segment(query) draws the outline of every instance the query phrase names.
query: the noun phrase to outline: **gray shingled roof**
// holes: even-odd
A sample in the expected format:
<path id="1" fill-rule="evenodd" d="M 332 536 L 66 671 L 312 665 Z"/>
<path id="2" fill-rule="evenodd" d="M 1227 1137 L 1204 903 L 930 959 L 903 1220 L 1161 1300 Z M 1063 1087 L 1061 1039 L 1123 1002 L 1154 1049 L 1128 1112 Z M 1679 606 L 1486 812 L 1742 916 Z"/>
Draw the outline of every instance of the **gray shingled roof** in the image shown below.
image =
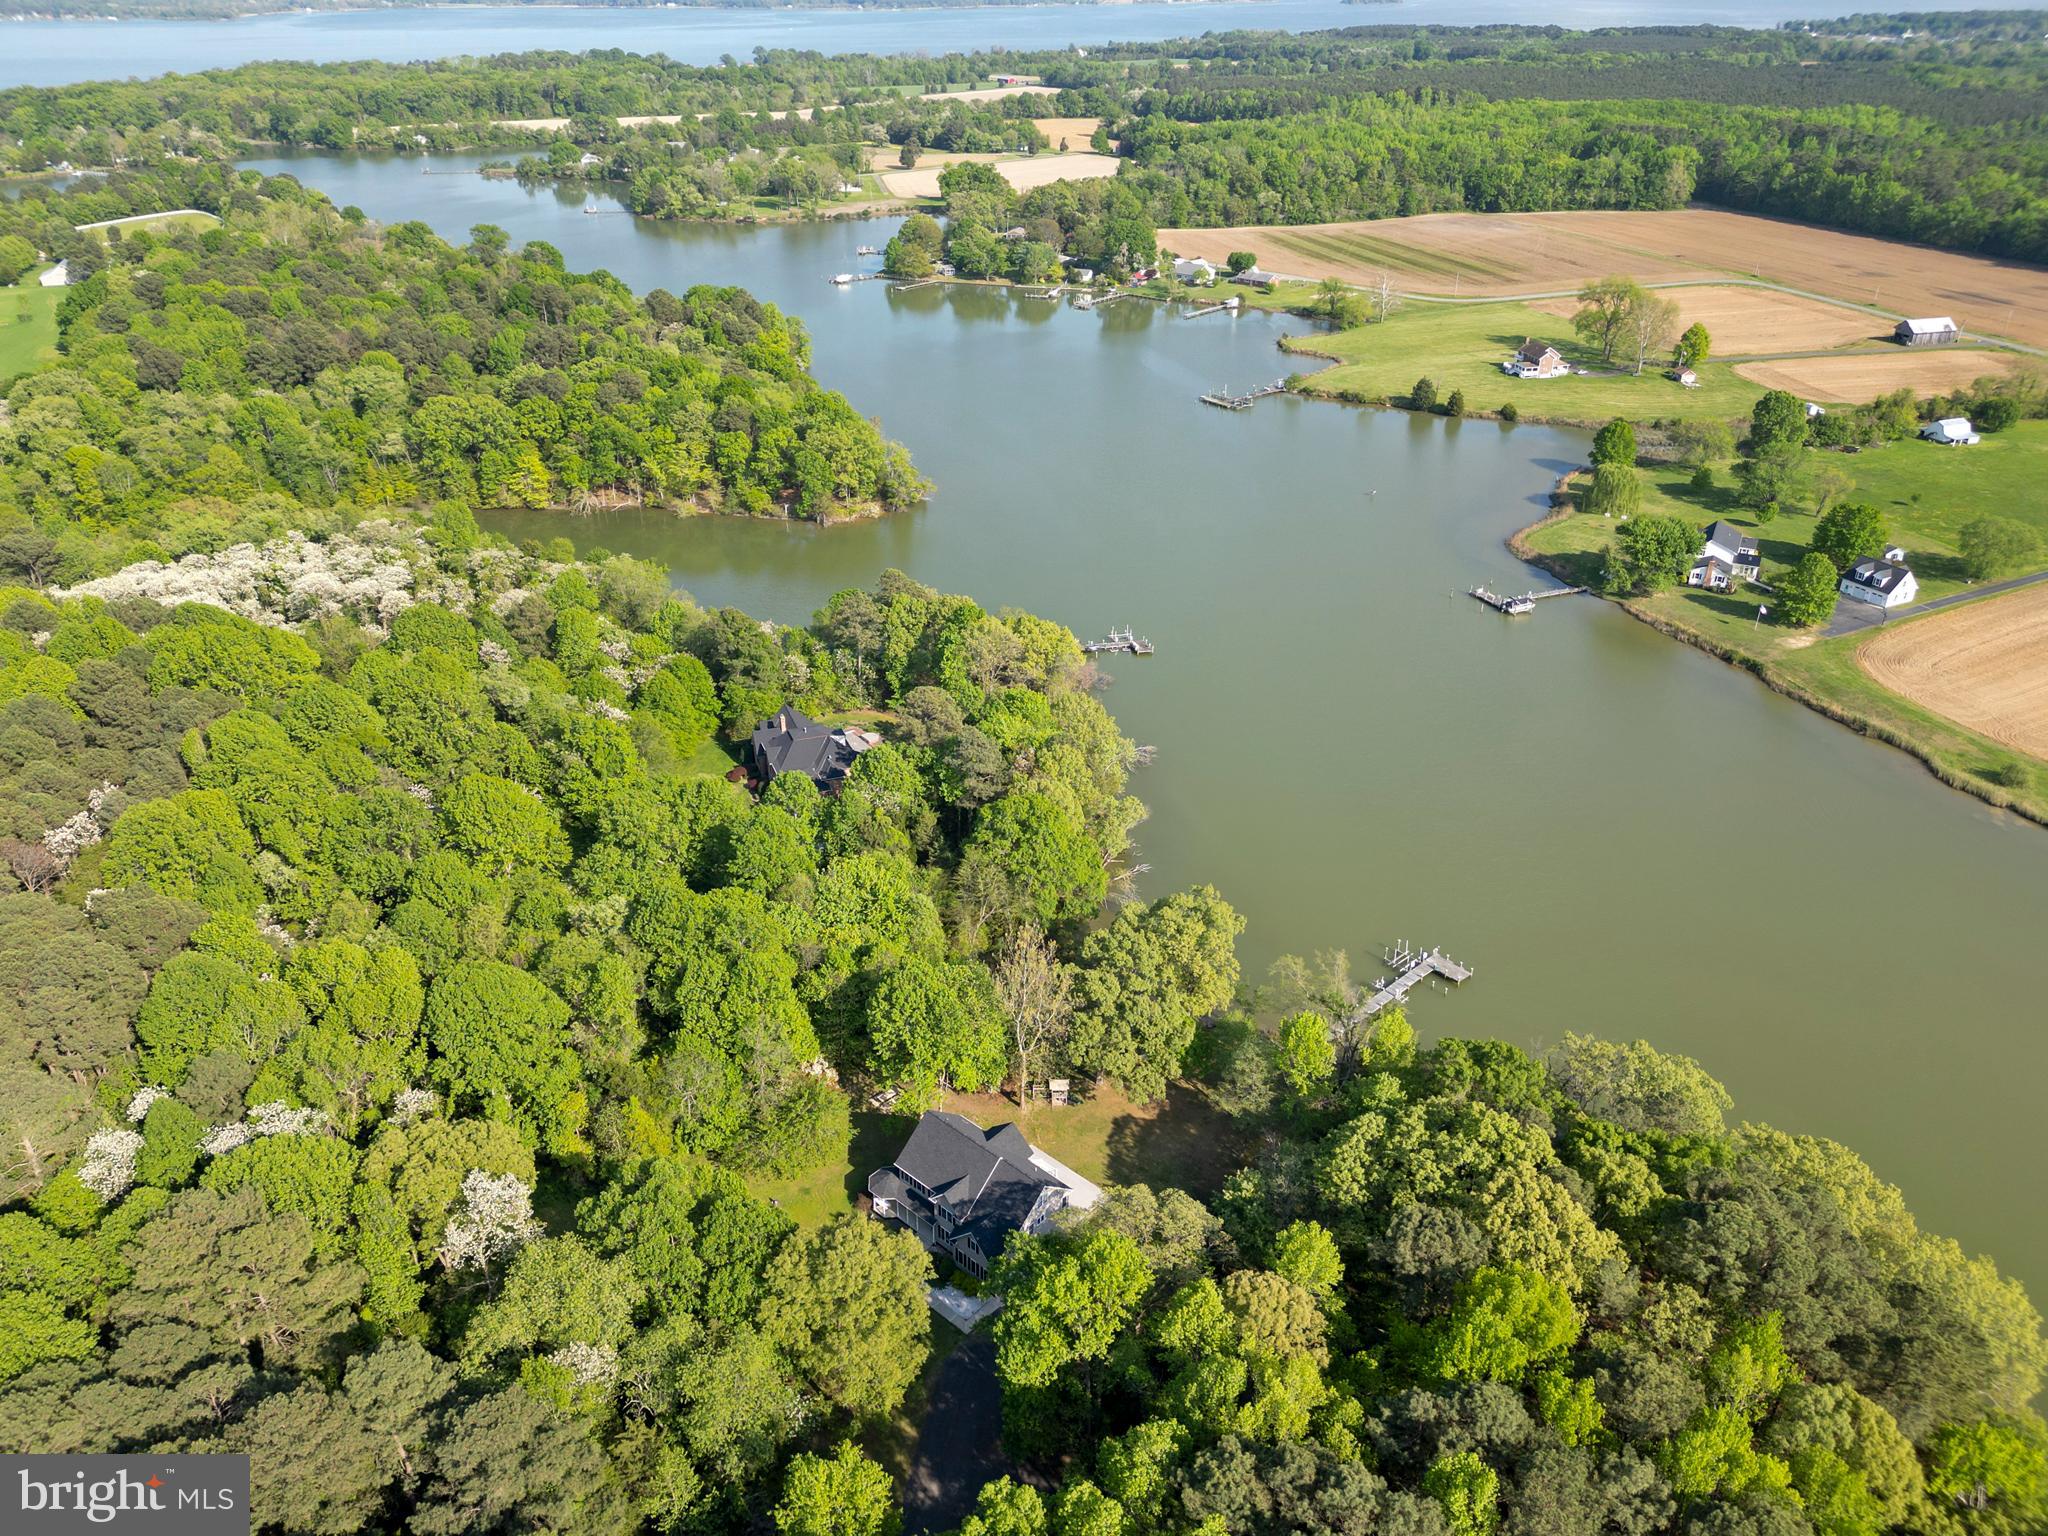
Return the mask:
<path id="1" fill-rule="evenodd" d="M 973 1236 L 986 1256 L 998 1255 L 1010 1234 L 1023 1226 L 1046 1188 L 1063 1188 L 1061 1181 L 1030 1162 L 1032 1147 L 1013 1123 L 985 1130 L 964 1117 L 942 1110 L 924 1113 L 894 1163 L 894 1168 L 935 1193 L 938 1203 L 953 1214 L 961 1234 Z"/>
<path id="2" fill-rule="evenodd" d="M 1846 574 L 1849 580 L 1866 588 L 1888 594 L 1910 573 L 1908 566 L 1874 557 L 1859 560 Z"/>
<path id="3" fill-rule="evenodd" d="M 821 783 L 842 778 L 856 755 L 835 728 L 814 721 L 793 706 L 787 706 L 753 732 L 751 744 L 756 768 L 768 779 L 789 771 L 801 772 Z"/>

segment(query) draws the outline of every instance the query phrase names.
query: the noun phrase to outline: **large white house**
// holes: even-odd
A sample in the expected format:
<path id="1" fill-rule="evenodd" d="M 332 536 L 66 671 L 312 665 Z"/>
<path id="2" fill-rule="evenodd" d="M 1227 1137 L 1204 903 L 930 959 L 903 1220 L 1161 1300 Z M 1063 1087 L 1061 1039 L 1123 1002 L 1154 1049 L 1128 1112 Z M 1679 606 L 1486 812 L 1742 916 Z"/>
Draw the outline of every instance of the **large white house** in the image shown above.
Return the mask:
<path id="1" fill-rule="evenodd" d="M 67 286 L 69 281 L 68 262 L 61 260 L 38 275 L 38 285 L 45 287 L 60 287 Z"/>
<path id="2" fill-rule="evenodd" d="M 1761 569 L 1760 549 L 1755 539 L 1724 520 L 1718 520 L 1707 528 L 1703 545 L 1688 575 L 1688 585 L 1714 590 L 1730 591 L 1738 581 L 1756 581 Z"/>
<path id="3" fill-rule="evenodd" d="M 1981 440 L 1968 418 L 1954 417 L 1937 420 L 1922 428 L 1919 436 L 1935 443 L 1951 446 L 1976 444 Z"/>
<path id="4" fill-rule="evenodd" d="M 1887 609 L 1911 602 L 1917 593 L 1917 577 L 1902 561 L 1878 557 L 1867 557 L 1855 563 L 1841 577 L 1838 589 L 1842 595 L 1856 601 Z"/>
<path id="5" fill-rule="evenodd" d="M 1202 258 L 1185 258 L 1175 257 L 1171 269 L 1175 278 L 1182 281 L 1207 283 L 1215 280 L 1216 270 L 1213 264 Z"/>

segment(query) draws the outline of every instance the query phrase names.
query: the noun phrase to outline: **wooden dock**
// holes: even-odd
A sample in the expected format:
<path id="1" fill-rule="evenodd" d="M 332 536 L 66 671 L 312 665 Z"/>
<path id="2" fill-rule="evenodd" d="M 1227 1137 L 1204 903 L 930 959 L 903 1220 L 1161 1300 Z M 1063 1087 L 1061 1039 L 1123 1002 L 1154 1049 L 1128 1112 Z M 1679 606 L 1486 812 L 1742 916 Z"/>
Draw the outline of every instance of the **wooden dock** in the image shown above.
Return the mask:
<path id="1" fill-rule="evenodd" d="M 905 292 L 933 285 L 944 280 L 934 276 L 921 279 L 893 282 L 893 292 Z M 886 278 L 888 274 L 870 274 L 866 275 L 877 278 Z"/>
<path id="2" fill-rule="evenodd" d="M 1201 318 L 1220 313 L 1235 313 L 1240 307 L 1239 298 L 1233 297 L 1227 300 L 1194 309 L 1183 316 L 1190 319 Z"/>
<path id="3" fill-rule="evenodd" d="M 1114 290 L 1102 295 L 1085 294 L 1077 299 L 1075 307 L 1081 309 L 1091 309 L 1105 307 L 1117 301 L 1134 295 L 1122 290 Z"/>
<path id="4" fill-rule="evenodd" d="M 1124 652 L 1138 656 L 1148 656 L 1154 653 L 1153 643 L 1148 638 L 1136 636 L 1130 628 L 1111 629 L 1107 638 L 1085 643 L 1082 649 L 1089 655 Z"/>
<path id="5" fill-rule="evenodd" d="M 1502 614 L 1523 615 L 1532 611 L 1536 602 L 1547 599 L 1585 593 L 1588 589 L 1582 586 L 1576 586 L 1510 595 L 1495 593 L 1483 584 L 1470 588 L 1469 595 Z"/>
<path id="6" fill-rule="evenodd" d="M 1473 969 L 1451 960 L 1435 947 L 1418 953 L 1403 943 L 1384 953 L 1383 958 L 1392 976 L 1379 978 L 1366 1001 L 1343 1021 L 1347 1026 L 1371 1019 L 1386 1008 L 1403 1001 L 1408 992 L 1425 980 L 1434 976 L 1454 985 L 1468 980 L 1474 973 Z"/>
<path id="7" fill-rule="evenodd" d="M 1233 394 L 1223 391 L 1202 394 L 1199 398 L 1203 403 L 1233 411 L 1248 409 L 1259 399 L 1286 391 L 1286 381 L 1282 379 L 1258 387 L 1246 394 Z"/>

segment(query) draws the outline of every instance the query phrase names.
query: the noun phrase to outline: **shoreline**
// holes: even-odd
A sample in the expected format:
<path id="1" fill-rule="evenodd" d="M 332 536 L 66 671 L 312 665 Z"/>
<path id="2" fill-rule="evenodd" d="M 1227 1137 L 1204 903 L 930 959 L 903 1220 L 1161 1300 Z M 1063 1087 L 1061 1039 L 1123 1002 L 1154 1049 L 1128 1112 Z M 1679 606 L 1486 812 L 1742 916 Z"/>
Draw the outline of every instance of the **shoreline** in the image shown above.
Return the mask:
<path id="1" fill-rule="evenodd" d="M 121 15 L 63 15 L 28 12 L 0 15 L 0 23 L 120 24 L 134 22 L 229 23 L 285 17 L 421 11 L 519 10 L 524 11 L 619 11 L 830 12 L 914 15 L 921 12 L 945 10 L 1014 10 L 1119 8 L 1140 3 L 1194 7 L 1225 3 L 1256 3 L 1260 0 L 944 0 L 931 4 L 862 4 L 855 0 L 829 0 L 816 4 L 780 3 L 750 4 L 743 0 L 675 0 L 634 0 L 630 3 L 578 3 L 574 0 L 425 0 L 421 3 L 388 4 L 368 0 L 359 4 L 282 4 L 218 15 L 193 15 L 147 9 Z M 1379 4 L 1390 0 L 1344 0 L 1348 3 Z"/>
<path id="2" fill-rule="evenodd" d="M 1936 755 L 1934 746 L 1840 701 L 1825 696 L 1760 657 L 1753 656 L 1655 612 L 1636 599 L 1610 597 L 1594 588 L 1587 594 L 1612 605 L 1656 631 L 1752 675 L 1766 687 L 1856 733 L 1911 755 L 1939 782 L 2037 826 L 2048 829 L 2048 811 L 2015 798 L 1999 786 L 1953 770 Z M 1515 557 L 1555 578 L 1575 583 L 1567 561 L 1533 548 L 1529 537 L 1572 515 L 1576 509 L 1572 484 L 1584 472 L 1583 465 L 1561 475 L 1552 488 L 1550 510 L 1537 520 L 1511 532 L 1503 542 Z M 1947 722 L 1951 728 L 1973 737 L 1977 734 L 1955 722 Z"/>

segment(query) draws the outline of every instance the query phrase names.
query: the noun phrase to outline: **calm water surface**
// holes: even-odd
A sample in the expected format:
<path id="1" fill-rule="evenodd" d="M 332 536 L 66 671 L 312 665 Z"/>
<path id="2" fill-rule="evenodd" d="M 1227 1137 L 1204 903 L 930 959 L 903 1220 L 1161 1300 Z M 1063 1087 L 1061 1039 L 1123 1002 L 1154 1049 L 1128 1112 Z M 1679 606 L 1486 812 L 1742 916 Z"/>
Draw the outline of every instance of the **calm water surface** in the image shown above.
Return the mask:
<path id="1" fill-rule="evenodd" d="M 267 59 L 402 61 L 525 50 L 613 48 L 666 55 L 689 64 L 714 64 L 726 55 L 747 59 L 756 47 L 880 53 L 943 53 L 1001 47 L 1036 49 L 1112 41 L 1145 41 L 1242 28 L 1301 30 L 1385 24 L 1545 23 L 1579 28 L 1683 22 L 1763 27 L 1825 11 L 1804 0 L 1566 0 L 1534 8 L 1522 0 L 1401 0 L 1362 6 L 1328 0 L 1186 0 L 1182 3 L 962 7 L 891 11 L 554 8 L 472 6 L 259 16 L 230 21 L 0 22 L 0 85 L 40 85 L 210 69 Z M 1974 0 L 1921 0 L 1921 10 L 1968 9 Z"/>
<path id="2" fill-rule="evenodd" d="M 1548 429 L 1418 418 L 1281 399 L 1232 416 L 1198 404 L 1202 389 L 1250 386 L 1284 371 L 1274 340 L 1298 321 L 1177 317 L 1135 302 L 1091 314 L 983 290 L 827 286 L 889 227 L 850 223 L 767 229 L 657 226 L 505 182 L 422 173 L 416 160 L 270 160 L 383 219 L 423 218 L 454 239 L 485 218 L 643 288 L 737 282 L 805 317 L 819 373 L 906 442 L 939 490 L 924 511 L 838 529 L 652 515 L 499 517 L 514 536 L 559 534 L 660 559 L 697 598 L 799 623 L 831 592 L 895 565 L 940 588 L 1048 614 L 1089 635 L 1126 623 L 1156 639 L 1156 657 L 1118 662 L 1107 700 L 1130 735 L 1159 749 L 1134 786 L 1153 812 L 1138 833 L 1146 894 L 1211 880 L 1250 918 L 1242 954 L 1254 977 L 1280 952 L 1346 947 L 1368 978 L 1383 941 L 1436 942 L 1478 972 L 1455 996 L 1419 995 L 1412 1012 L 1422 1029 L 1496 1034 L 1540 1048 L 1571 1028 L 1650 1041 L 1698 1057 L 1735 1092 L 1741 1115 L 1845 1140 L 1905 1188 L 1925 1222 L 1997 1257 L 2048 1296 L 2048 1221 L 2015 1191 L 2044 1160 L 2040 1089 L 2048 1064 L 2038 941 L 2048 917 L 2048 835 L 1943 787 L 1907 756 L 1865 741 L 1592 599 L 1563 598 L 1510 622 L 1457 595 L 1476 581 L 1518 589 L 1537 580 L 1502 548 L 1503 535 L 1536 516 L 1558 471 L 1583 459 L 1584 438 Z"/>

